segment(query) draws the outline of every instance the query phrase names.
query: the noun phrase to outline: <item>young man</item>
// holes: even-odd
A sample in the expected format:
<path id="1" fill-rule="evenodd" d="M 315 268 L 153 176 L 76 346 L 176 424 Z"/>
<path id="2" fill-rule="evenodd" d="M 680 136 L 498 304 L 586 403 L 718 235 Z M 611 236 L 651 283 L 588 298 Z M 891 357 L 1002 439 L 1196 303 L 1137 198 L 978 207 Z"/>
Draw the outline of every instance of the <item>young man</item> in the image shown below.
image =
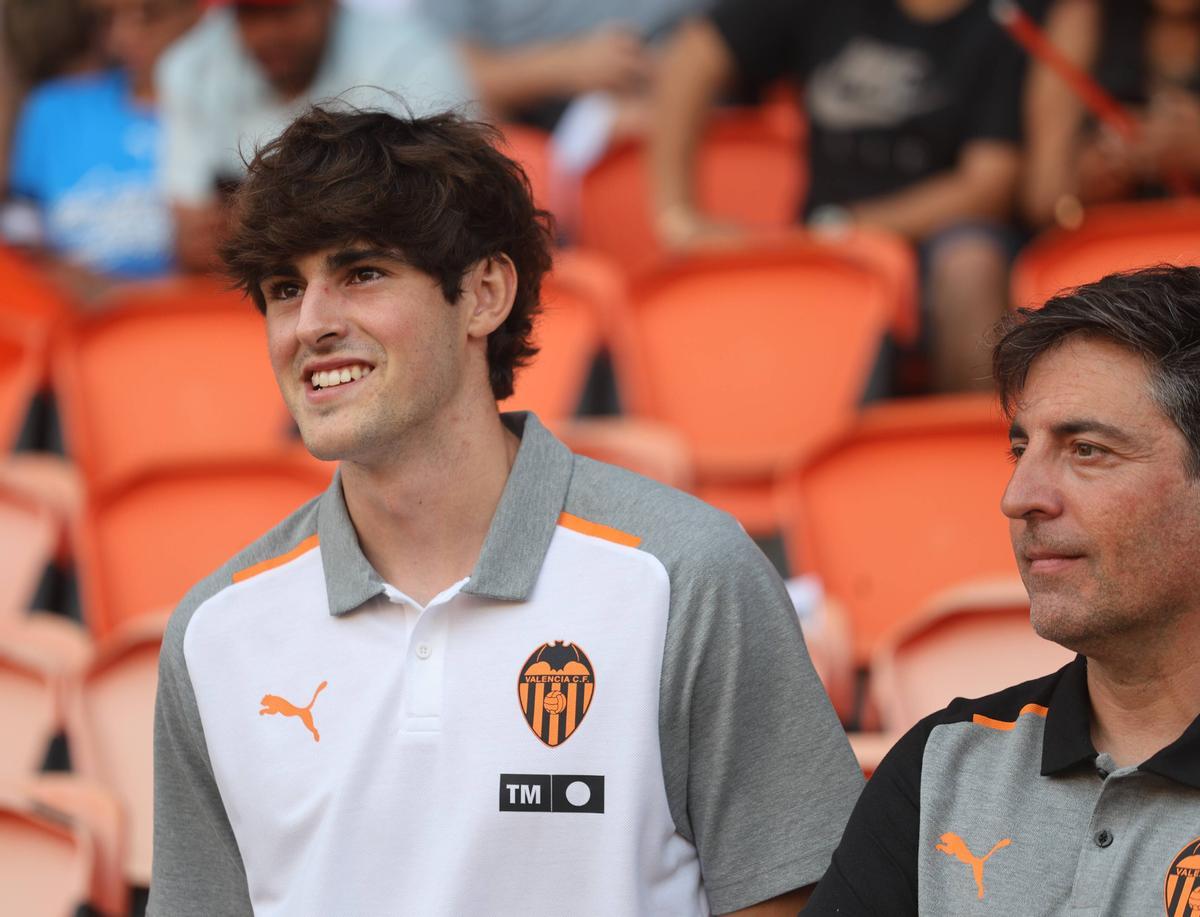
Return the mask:
<path id="1" fill-rule="evenodd" d="M 239 195 L 226 264 L 265 314 L 269 354 L 282 392 L 311 452 L 342 463 L 331 487 L 191 591 L 172 619 L 163 646 L 156 733 L 156 826 L 151 914 L 617 914 L 794 913 L 826 865 L 861 783 L 856 763 L 808 660 L 790 603 L 773 569 L 732 520 L 701 503 L 627 472 L 574 456 L 531 415 L 498 415 L 495 401 L 511 393 L 514 370 L 529 359 L 541 278 L 549 266 L 548 227 L 532 205 L 521 169 L 496 151 L 491 130 L 448 114 L 410 120 L 373 112 L 339 113 L 317 109 L 298 120 L 256 156 Z"/>
<path id="2" fill-rule="evenodd" d="M 1037 633 L 1081 654 L 1057 673 L 977 700 L 958 700 L 919 723 L 889 753 L 864 791 L 838 850 L 809 907 L 818 914 L 957 915 L 973 914 L 1191 915 L 1200 901 L 1200 667 L 1194 647 L 1200 638 L 1200 267 L 1171 267 L 1106 277 L 1017 315 L 995 349 L 995 374 L 1011 425 L 1014 472 L 1002 500 Z"/>

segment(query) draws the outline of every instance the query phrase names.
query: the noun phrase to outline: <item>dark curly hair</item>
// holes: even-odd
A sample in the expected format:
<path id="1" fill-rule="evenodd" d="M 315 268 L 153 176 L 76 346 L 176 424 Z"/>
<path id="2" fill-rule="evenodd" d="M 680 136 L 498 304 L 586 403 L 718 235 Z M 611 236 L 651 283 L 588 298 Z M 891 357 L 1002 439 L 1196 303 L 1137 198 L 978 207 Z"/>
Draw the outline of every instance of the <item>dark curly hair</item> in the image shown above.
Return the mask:
<path id="1" fill-rule="evenodd" d="M 1011 417 L 1032 365 L 1038 357 L 1074 337 L 1105 339 L 1141 356 L 1146 361 L 1152 400 L 1183 434 L 1188 444 L 1188 473 L 1200 478 L 1200 267 L 1165 264 L 1134 271 L 1110 274 L 1096 281 L 1057 294 L 1040 309 L 1020 309 L 1006 317 L 997 328 L 997 340 L 993 352 L 993 373 L 1004 412 Z"/>
<path id="2" fill-rule="evenodd" d="M 219 252 L 233 281 L 265 312 L 261 282 L 279 267 L 303 255 L 357 241 L 399 251 L 406 263 L 437 280 L 447 301 L 458 302 L 464 272 L 484 258 L 507 254 L 516 268 L 517 289 L 510 315 L 487 339 L 490 387 L 498 401 L 512 394 L 514 372 L 537 352 L 531 341 L 533 321 L 540 308 L 541 282 L 551 263 L 552 217 L 533 205 L 528 180 L 521 166 L 498 151 L 499 131 L 451 112 L 424 117 L 399 118 L 387 112 L 317 106 L 295 120 L 282 134 L 259 149 L 248 165 L 248 175 L 233 197 L 231 228 Z"/>

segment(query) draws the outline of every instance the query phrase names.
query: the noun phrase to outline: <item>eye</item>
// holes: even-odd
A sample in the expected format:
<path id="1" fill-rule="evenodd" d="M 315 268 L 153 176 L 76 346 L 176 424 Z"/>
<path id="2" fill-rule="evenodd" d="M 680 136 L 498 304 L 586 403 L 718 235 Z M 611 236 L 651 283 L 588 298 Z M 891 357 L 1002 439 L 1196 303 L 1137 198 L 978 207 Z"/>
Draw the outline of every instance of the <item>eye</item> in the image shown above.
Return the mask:
<path id="1" fill-rule="evenodd" d="M 1087 442 L 1078 442 L 1073 445 L 1073 450 L 1076 456 L 1080 458 L 1087 459 L 1100 456 L 1104 450 L 1100 447 L 1094 444 Z"/>
<path id="2" fill-rule="evenodd" d="M 265 294 L 266 298 L 270 301 L 284 301 L 300 295 L 301 289 L 299 284 L 294 281 L 288 280 L 279 280 L 268 285 Z"/>
<path id="3" fill-rule="evenodd" d="M 381 278 L 384 274 L 379 269 L 368 266 L 361 266 L 353 269 L 350 276 L 350 283 L 364 283 Z"/>
<path id="4" fill-rule="evenodd" d="M 1007 455 L 1009 461 L 1015 464 L 1023 454 L 1026 448 L 1026 443 L 1011 443 Z"/>

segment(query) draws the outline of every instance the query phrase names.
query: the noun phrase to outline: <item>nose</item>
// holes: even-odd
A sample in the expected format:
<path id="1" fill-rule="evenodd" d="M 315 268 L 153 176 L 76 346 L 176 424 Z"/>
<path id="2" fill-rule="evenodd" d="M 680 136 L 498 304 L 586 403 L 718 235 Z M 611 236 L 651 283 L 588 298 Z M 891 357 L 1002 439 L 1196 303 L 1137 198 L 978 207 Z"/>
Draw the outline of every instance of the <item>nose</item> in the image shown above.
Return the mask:
<path id="1" fill-rule="evenodd" d="M 312 283 L 305 289 L 300 307 L 300 313 L 296 328 L 296 334 L 301 343 L 312 349 L 326 348 L 340 340 L 346 335 L 347 327 L 345 312 L 337 292 L 325 283 Z"/>
<path id="2" fill-rule="evenodd" d="M 1013 520 L 1056 517 L 1063 511 L 1062 495 L 1052 457 L 1036 452 L 1030 444 L 1017 462 L 1001 500 L 1001 508 L 1004 515 Z"/>

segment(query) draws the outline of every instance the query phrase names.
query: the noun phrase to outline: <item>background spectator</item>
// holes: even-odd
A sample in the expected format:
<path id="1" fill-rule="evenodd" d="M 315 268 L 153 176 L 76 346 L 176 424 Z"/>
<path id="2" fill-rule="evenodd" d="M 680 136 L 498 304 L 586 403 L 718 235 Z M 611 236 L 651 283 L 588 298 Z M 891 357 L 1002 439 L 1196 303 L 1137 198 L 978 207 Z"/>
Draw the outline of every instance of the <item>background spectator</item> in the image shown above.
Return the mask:
<path id="1" fill-rule="evenodd" d="M 179 228 L 178 253 L 183 266 L 201 270 L 211 268 L 223 218 L 221 192 L 239 181 L 244 171 L 243 155 L 252 156 L 255 146 L 272 138 L 313 100 L 339 97 L 351 104 L 425 113 L 466 104 L 473 95 L 466 73 L 452 47 L 412 16 L 385 18 L 342 7 L 333 0 L 259 0 L 233 3 L 216 1 L 225 8 L 211 11 L 164 59 L 158 73 L 166 133 L 165 182 Z"/>
<path id="2" fill-rule="evenodd" d="M 173 263 L 173 235 L 169 211 L 160 189 L 159 164 L 161 133 L 155 106 L 153 71 L 160 54 L 194 22 L 197 10 L 195 0 L 89 0 L 89 6 L 108 68 L 93 73 L 66 76 L 41 84 L 25 101 L 15 133 L 11 169 L 12 197 L 31 203 L 36 220 L 36 242 L 55 256 L 55 273 L 84 300 L 104 291 L 111 279 L 143 279 L 168 273 Z"/>
<path id="3" fill-rule="evenodd" d="M 1047 36 L 1069 59 L 1090 73 L 1109 93 L 1135 113 L 1141 130 L 1135 139 L 1127 139 L 1095 121 L 1063 81 L 1048 68 L 1039 64 L 1031 72 L 1027 102 L 1028 140 L 1023 200 L 1025 214 L 1033 225 L 1076 221 L 1082 205 L 1123 198 L 1157 196 L 1195 184 L 1200 175 L 1200 3 L 1195 0 L 1058 0 L 1047 17 Z"/>
<path id="4" fill-rule="evenodd" d="M 85 71 L 96 64 L 94 36 L 87 11 L 79 0 L 0 0 L 0 39 L 3 43 L 4 54 L 0 56 L 0 187 L 7 187 L 9 146 L 12 126 L 25 91 L 32 85 L 65 73 Z"/>
<path id="5" fill-rule="evenodd" d="M 574 97 L 595 91 L 611 95 L 615 104 L 614 130 L 618 133 L 640 133 L 648 119 L 648 97 L 652 63 L 651 44 L 668 33 L 682 19 L 707 5 L 699 0 L 608 0 L 602 4 L 583 0 L 420 0 L 424 12 L 458 41 L 465 54 L 483 99 L 497 116 L 552 129 L 566 104 Z"/>
<path id="6" fill-rule="evenodd" d="M 652 152 L 660 231 L 666 244 L 683 249 L 729 238 L 732 228 L 714 225 L 695 210 L 691 192 L 691 168 L 707 111 L 718 92 L 735 84 L 754 90 L 784 76 L 802 81 L 810 126 L 808 161 L 811 189 L 804 216 L 820 224 L 862 223 L 895 231 L 921 244 L 933 337 L 934 384 L 942 390 L 958 390 L 986 385 L 986 366 L 979 340 L 1004 310 L 1010 243 L 998 226 L 1009 215 L 1019 169 L 1019 106 L 1023 61 L 1019 50 L 990 19 L 986 0 L 852 0 L 836 4 L 787 0 L 727 0 L 680 32 L 664 57 L 652 137 Z"/>

